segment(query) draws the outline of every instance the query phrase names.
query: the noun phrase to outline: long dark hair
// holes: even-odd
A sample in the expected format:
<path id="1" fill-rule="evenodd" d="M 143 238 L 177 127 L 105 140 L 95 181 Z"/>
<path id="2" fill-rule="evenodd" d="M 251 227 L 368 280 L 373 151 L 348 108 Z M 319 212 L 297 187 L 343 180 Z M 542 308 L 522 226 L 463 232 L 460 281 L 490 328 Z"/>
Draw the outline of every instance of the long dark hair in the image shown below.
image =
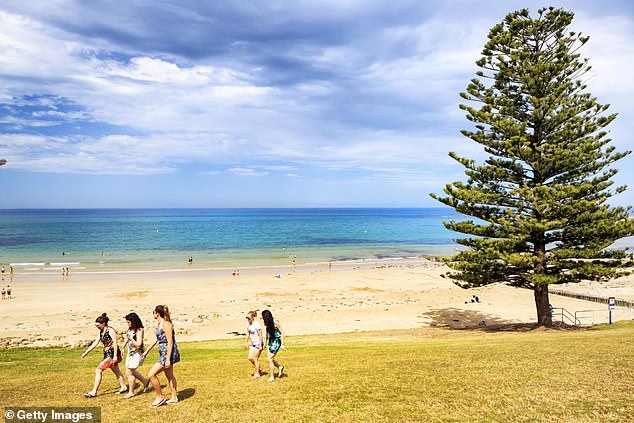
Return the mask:
<path id="1" fill-rule="evenodd" d="M 99 317 L 96 318 L 95 322 L 101 324 L 105 325 L 107 326 L 109 319 L 106 313 L 102 313 Z"/>
<path id="2" fill-rule="evenodd" d="M 268 335 L 269 340 L 271 340 L 275 338 L 275 323 L 272 314 L 269 310 L 263 310 L 261 313 L 262 318 L 266 327 L 266 331 Z"/>
<path id="3" fill-rule="evenodd" d="M 140 318 L 135 312 L 133 312 L 126 315 L 125 319 L 131 323 L 130 328 L 131 330 L 136 332 L 138 330 L 144 328 L 144 327 Z"/>

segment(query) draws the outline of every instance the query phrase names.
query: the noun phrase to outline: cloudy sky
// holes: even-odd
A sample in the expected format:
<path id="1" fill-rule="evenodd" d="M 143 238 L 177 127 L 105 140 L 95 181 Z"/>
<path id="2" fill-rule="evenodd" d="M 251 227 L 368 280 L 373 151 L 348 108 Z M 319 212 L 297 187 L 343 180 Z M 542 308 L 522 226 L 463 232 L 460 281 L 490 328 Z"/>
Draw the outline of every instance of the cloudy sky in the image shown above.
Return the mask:
<path id="1" fill-rule="evenodd" d="M 535 1 L 322 0 L 318 1 L 77 1 L 55 0 L 21 2 L 0 0 L 0 155 L 8 164 L 0 168 L 1 208 L 142 207 L 417 207 L 438 206 L 427 194 L 440 191 L 446 182 L 465 179 L 462 168 L 446 155 L 451 150 L 476 158 L 481 150 L 457 131 L 470 127 L 459 107 L 460 95 L 473 75 L 489 29 L 509 12 L 524 7 L 534 8 Z M 630 68 L 634 61 L 634 7 L 630 1 L 587 1 L 549 1 L 576 13 L 573 28 L 592 37 L 581 53 L 592 61 L 589 90 L 620 116 L 609 128 L 618 150 L 631 149 L 634 130 L 634 85 Z M 619 161 L 617 183 L 634 185 L 634 157 Z M 611 201 L 616 204 L 634 204 L 634 186 Z"/>

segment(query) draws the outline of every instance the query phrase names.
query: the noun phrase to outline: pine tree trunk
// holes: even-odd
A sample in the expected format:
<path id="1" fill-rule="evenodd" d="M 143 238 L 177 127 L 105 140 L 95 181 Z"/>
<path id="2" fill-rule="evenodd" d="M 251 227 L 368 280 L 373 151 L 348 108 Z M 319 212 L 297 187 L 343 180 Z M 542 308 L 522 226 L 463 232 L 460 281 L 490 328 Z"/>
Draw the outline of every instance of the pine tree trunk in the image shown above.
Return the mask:
<path id="1" fill-rule="evenodd" d="M 548 285 L 536 283 L 534 287 L 534 296 L 536 305 L 538 326 L 552 327 L 552 313 L 550 307 Z M 542 233 L 535 244 L 536 248 L 536 253 L 538 260 L 535 270 L 535 274 L 542 274 L 546 273 L 546 265 L 547 261 L 546 252 L 546 244 L 544 240 L 544 234 Z"/>
<path id="2" fill-rule="evenodd" d="M 550 308 L 548 285 L 542 285 L 538 284 L 534 286 L 534 295 L 537 311 L 537 317 L 539 326 L 543 326 L 552 327 L 552 316 Z"/>

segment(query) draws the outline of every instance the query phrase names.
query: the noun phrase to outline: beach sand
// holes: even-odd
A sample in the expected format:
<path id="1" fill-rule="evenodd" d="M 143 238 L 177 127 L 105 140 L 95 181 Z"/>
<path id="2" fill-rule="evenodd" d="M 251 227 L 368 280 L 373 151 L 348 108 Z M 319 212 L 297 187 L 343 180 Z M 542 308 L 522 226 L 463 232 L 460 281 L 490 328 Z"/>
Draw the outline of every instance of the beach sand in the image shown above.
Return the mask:
<path id="1" fill-rule="evenodd" d="M 29 346 L 73 346 L 89 344 L 98 335 L 94 325 L 95 318 L 105 311 L 111 319 L 110 325 L 122 333 L 127 327 L 124 316 L 131 311 L 138 312 L 147 328 L 146 340 L 152 340 L 152 310 L 156 304 L 168 304 L 180 342 L 244 336 L 246 311 L 269 309 L 282 324 L 288 336 L 296 335 L 414 328 L 426 326 L 475 329 L 483 319 L 488 327 L 509 323 L 528 323 L 536 321 L 533 291 L 498 284 L 467 290 L 461 289 L 442 276 L 448 269 L 439 263 L 419 259 L 412 260 L 335 263 L 331 271 L 327 263 L 278 267 L 242 268 L 239 276 L 232 276 L 232 269 L 187 269 L 172 271 L 152 271 L 74 272 L 66 279 L 57 274 L 16 274 L 13 280 L 13 299 L 0 302 L 0 347 Z M 570 291 L 634 301 L 634 277 L 628 275 L 604 285 L 589 282 L 562 288 Z M 554 295 L 549 298 L 554 307 L 562 307 L 571 313 L 588 310 L 584 315 L 587 323 L 602 323 L 608 320 L 608 305 Z M 613 320 L 634 319 L 634 310 L 618 307 L 613 313 Z M 473 295 L 478 295 L 481 303 L 469 303 Z"/>

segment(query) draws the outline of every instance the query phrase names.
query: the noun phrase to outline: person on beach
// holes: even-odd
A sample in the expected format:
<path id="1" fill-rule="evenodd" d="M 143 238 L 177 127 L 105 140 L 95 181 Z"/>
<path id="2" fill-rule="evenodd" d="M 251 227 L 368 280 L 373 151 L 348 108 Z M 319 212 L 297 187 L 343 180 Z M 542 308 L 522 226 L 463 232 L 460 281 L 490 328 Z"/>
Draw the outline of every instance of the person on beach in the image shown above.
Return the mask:
<path id="1" fill-rule="evenodd" d="M 5 272 L 5 268 L 3 265 L 0 270 L 1 275 L 2 279 L 3 281 L 4 279 Z"/>
<path id="2" fill-rule="evenodd" d="M 267 382 L 275 382 L 275 368 L 278 368 L 278 378 L 281 378 L 284 370 L 284 366 L 278 363 L 275 358 L 279 350 L 281 349 L 285 350 L 284 341 L 284 332 L 278 320 L 274 320 L 272 314 L 269 310 L 265 310 L 261 313 L 266 329 L 266 337 L 268 348 L 267 353 L 267 357 L 269 364 L 270 372 L 270 376 Z"/>
<path id="3" fill-rule="evenodd" d="M 11 299 L 12 297 L 12 289 L 10 284 L 8 284 L 6 288 L 7 295 L 8 299 Z"/>
<path id="4" fill-rule="evenodd" d="M 2 300 L 5 300 L 6 299 L 5 295 L 6 297 L 6 292 L 4 287 L 3 286 L 1 290 Z"/>
<path id="5" fill-rule="evenodd" d="M 111 369 L 116 376 L 120 385 L 120 388 L 117 394 L 125 393 L 128 389 L 125 383 L 123 375 L 117 364 L 122 360 L 122 355 L 117 343 L 117 336 L 116 331 L 108 325 L 109 318 L 105 312 L 95 320 L 95 325 L 99 331 L 97 338 L 82 355 L 82 359 L 101 342 L 103 346 L 103 359 L 95 371 L 95 379 L 93 389 L 89 392 L 84 394 L 84 397 L 91 398 L 95 398 L 102 379 L 102 375 L 105 370 Z"/>
<path id="6" fill-rule="evenodd" d="M 125 316 L 128 326 L 128 330 L 126 335 L 127 343 L 127 354 L 125 363 L 126 369 L 126 374 L 128 381 L 128 394 L 122 398 L 128 399 L 134 396 L 134 389 L 135 379 L 137 379 L 144 385 L 144 392 L 146 392 L 149 384 L 149 380 L 142 376 L 142 374 L 137 370 L 139 366 L 143 364 L 143 360 L 142 356 L 143 352 L 144 328 L 141 319 L 136 313 L 132 312 Z"/>
<path id="7" fill-rule="evenodd" d="M 246 316 L 247 322 L 246 328 L 247 330 L 246 343 L 245 348 L 249 349 L 248 360 L 253 364 L 255 371 L 252 378 L 261 378 L 261 368 L 259 363 L 259 359 L 264 345 L 264 340 L 262 336 L 262 331 L 260 323 L 256 320 L 257 312 L 255 311 L 249 311 Z"/>
<path id="8" fill-rule="evenodd" d="M 158 343 L 159 357 L 157 362 L 150 371 L 148 377 L 152 384 L 156 393 L 156 399 L 151 403 L 150 407 L 155 408 L 167 404 L 174 404 L 178 402 L 177 389 L 177 382 L 173 373 L 173 365 L 180 361 L 180 355 L 175 338 L 175 333 L 167 305 L 157 305 L 154 310 L 154 317 L 157 321 L 157 326 L 155 329 L 156 341 L 142 354 L 142 358 L 145 358 L 151 349 Z M 168 401 L 163 395 L 157 375 L 164 371 L 171 389 L 171 397 Z"/>

